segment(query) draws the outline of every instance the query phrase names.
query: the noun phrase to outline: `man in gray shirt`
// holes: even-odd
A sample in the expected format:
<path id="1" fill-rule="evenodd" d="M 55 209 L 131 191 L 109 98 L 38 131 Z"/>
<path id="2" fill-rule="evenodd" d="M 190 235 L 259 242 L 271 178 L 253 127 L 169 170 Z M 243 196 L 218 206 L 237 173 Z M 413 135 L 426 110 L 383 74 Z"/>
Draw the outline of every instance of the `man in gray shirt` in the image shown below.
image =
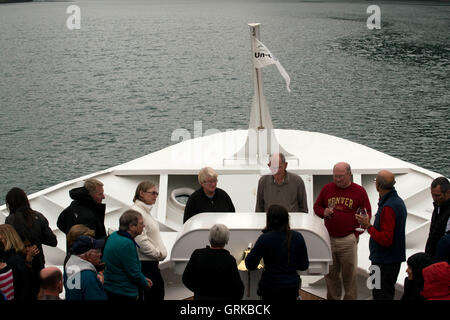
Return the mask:
<path id="1" fill-rule="evenodd" d="M 308 212 L 306 192 L 304 182 L 300 176 L 286 171 L 287 164 L 284 154 L 280 153 L 274 153 L 270 158 L 268 165 L 273 175 L 265 175 L 260 178 L 258 185 L 258 187 L 255 212 L 266 212 L 271 205 L 276 204 L 283 206 L 290 212 Z"/>

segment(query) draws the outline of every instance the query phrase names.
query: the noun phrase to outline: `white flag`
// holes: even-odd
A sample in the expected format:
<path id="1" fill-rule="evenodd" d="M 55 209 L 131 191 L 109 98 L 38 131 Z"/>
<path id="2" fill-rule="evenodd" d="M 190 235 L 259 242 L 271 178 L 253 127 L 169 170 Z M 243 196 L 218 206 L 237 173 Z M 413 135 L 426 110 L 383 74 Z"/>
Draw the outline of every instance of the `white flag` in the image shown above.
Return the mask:
<path id="1" fill-rule="evenodd" d="M 288 92 L 292 91 L 289 89 L 290 82 L 290 78 L 286 71 L 278 60 L 272 54 L 264 44 L 254 37 L 253 38 L 255 42 L 254 45 L 255 50 L 253 57 L 253 61 L 255 68 L 262 68 L 268 65 L 275 64 L 278 70 L 285 80 Z"/>

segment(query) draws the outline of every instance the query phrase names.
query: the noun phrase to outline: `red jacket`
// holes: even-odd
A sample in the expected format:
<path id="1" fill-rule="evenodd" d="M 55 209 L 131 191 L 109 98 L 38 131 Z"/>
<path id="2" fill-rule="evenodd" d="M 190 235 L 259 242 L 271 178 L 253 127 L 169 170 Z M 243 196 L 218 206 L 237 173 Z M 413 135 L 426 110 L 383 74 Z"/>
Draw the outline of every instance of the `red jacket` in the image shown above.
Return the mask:
<path id="1" fill-rule="evenodd" d="M 424 287 L 423 291 L 420 293 L 423 297 L 429 300 L 450 300 L 450 265 L 446 262 L 440 262 L 431 265 L 423 269 Z"/>

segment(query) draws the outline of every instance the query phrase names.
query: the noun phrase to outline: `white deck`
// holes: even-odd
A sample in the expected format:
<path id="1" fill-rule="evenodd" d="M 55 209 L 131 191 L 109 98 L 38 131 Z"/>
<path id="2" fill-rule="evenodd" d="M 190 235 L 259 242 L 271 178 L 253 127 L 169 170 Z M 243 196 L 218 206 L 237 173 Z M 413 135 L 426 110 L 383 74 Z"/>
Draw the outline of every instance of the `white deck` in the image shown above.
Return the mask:
<path id="1" fill-rule="evenodd" d="M 239 224 L 239 214 L 245 215 L 254 211 L 257 183 L 261 175 L 267 172 L 267 167 L 254 164 L 247 165 L 227 159 L 237 152 L 245 142 L 248 130 L 237 130 L 185 141 L 124 164 L 56 185 L 29 196 L 32 208 L 41 212 L 45 215 L 58 238 L 58 248 L 44 248 L 48 265 L 62 265 L 65 253 L 65 236 L 56 227 L 57 218 L 60 212 L 70 204 L 69 190 L 82 184 L 84 179 L 95 176 L 104 183 L 107 212 L 105 223 L 106 227 L 114 230 L 118 228 L 118 219 L 121 213 L 131 205 L 135 189 L 138 183 L 145 179 L 154 181 L 159 187 L 160 194 L 152 213 L 160 223 L 163 239 L 169 252 L 168 257 L 161 267 L 168 270 L 174 267 L 171 260 L 171 250 L 178 236 L 178 232 L 183 230 L 182 220 L 183 210 L 170 196 L 174 189 L 185 187 L 198 189 L 197 173 L 203 166 L 211 166 L 219 173 L 218 186 L 228 192 L 234 202 L 237 212 L 235 219 L 230 225 Z M 336 162 L 345 161 L 351 164 L 355 182 L 366 188 L 374 213 L 377 208 L 378 195 L 375 189 L 373 179 L 379 170 L 387 169 L 396 174 L 396 189 L 407 205 L 408 215 L 406 228 L 407 246 L 407 256 L 423 250 L 428 233 L 432 210 L 432 201 L 429 190 L 431 182 L 438 174 L 427 170 L 353 142 L 321 133 L 292 130 L 275 130 L 278 140 L 283 147 L 296 157 L 287 159 L 288 165 L 287 170 L 301 175 L 305 183 L 310 216 L 314 201 L 324 185 L 332 180 L 332 167 Z M 361 283 L 360 299 L 370 298 L 370 293 L 364 286 L 369 266 L 368 235 L 362 234 L 358 247 L 359 259 L 358 264 Z M 179 282 L 179 277 L 166 282 L 167 298 L 183 298 L 189 293 Z M 304 283 L 308 290 L 324 297 L 323 282 L 317 280 L 323 277 L 305 277 Z M 403 264 L 398 280 L 398 288 L 401 292 L 406 268 Z M 4 206 L 0 206 L 0 223 L 9 214 Z M 241 248 L 234 247 L 229 250 L 235 252 L 244 251 L 245 246 Z"/>

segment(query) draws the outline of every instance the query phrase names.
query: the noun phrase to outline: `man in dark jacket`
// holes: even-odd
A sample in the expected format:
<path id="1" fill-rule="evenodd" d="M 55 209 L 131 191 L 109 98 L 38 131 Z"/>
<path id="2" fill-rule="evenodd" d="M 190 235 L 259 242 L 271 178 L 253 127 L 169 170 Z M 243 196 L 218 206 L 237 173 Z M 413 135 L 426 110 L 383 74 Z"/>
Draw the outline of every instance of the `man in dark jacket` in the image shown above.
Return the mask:
<path id="1" fill-rule="evenodd" d="M 446 226 L 450 216 L 450 184 L 447 178 L 443 177 L 439 177 L 434 179 L 431 185 L 431 193 L 434 203 L 434 210 L 432 214 L 430 229 L 428 238 L 426 244 L 425 248 L 425 252 L 434 258 L 436 251 L 437 246 L 440 240 L 445 234 Z"/>
<path id="2" fill-rule="evenodd" d="M 62 211 L 58 218 L 57 225 L 60 230 L 66 234 L 67 234 L 72 226 L 76 224 L 83 224 L 95 231 L 95 239 L 106 238 L 106 230 L 104 224 L 105 213 L 106 205 L 101 202 L 105 198 L 104 194 L 103 183 L 96 179 L 91 178 L 91 179 L 86 180 L 83 187 L 75 188 L 69 191 L 69 195 L 73 200 L 69 207 Z"/>
<path id="3" fill-rule="evenodd" d="M 356 215 L 357 221 L 367 230 L 370 235 L 369 245 L 370 253 L 369 258 L 374 266 L 378 267 L 381 287 L 375 287 L 372 292 L 374 300 L 393 300 L 395 293 L 395 286 L 400 269 L 401 263 L 406 260 L 406 247 L 405 230 L 407 214 L 407 210 L 403 201 L 398 195 L 394 187 L 395 181 L 394 175 L 390 171 L 382 170 L 377 174 L 376 181 L 376 188 L 379 194 L 378 210 L 376 214 L 373 226 L 370 224 L 369 217 L 365 216 Z"/>

